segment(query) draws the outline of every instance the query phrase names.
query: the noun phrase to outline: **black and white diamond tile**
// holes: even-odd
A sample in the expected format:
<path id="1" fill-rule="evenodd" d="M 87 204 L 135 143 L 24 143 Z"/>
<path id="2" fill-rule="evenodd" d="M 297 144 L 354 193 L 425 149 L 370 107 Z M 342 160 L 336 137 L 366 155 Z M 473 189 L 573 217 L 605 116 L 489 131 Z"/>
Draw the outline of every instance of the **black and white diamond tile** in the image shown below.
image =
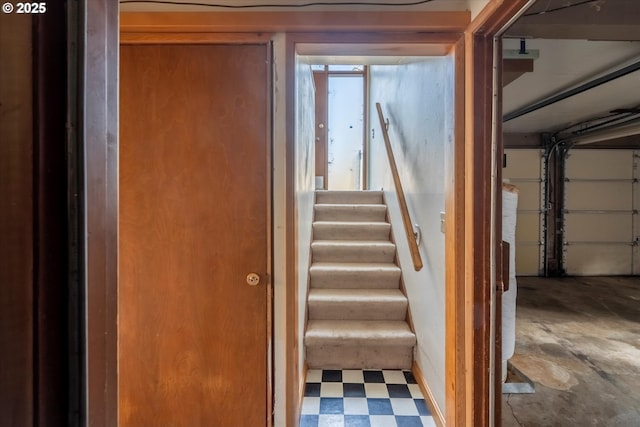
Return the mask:
<path id="1" fill-rule="evenodd" d="M 307 380 L 303 402 L 300 427 L 435 427 L 436 425 L 428 409 L 423 396 L 411 372 L 398 370 L 308 370 Z"/>

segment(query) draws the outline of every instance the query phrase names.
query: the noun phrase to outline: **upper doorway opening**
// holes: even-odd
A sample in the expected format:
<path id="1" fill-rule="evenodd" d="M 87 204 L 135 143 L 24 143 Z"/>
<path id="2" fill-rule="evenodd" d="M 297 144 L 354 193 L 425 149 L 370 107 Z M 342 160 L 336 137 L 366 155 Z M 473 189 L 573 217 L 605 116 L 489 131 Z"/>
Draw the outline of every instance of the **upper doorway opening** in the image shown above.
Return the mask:
<path id="1" fill-rule="evenodd" d="M 366 188 L 366 145 L 365 141 L 366 123 L 366 92 L 367 70 L 366 65 L 336 64 L 313 64 L 312 68 L 316 92 L 315 103 L 315 117 L 316 189 L 333 190 L 362 190 Z"/>
<path id="2" fill-rule="evenodd" d="M 369 123 L 375 115 L 375 100 L 371 99 L 370 73 L 375 69 L 379 71 L 389 66 L 387 74 L 396 67 L 448 55 L 449 51 L 439 44 L 408 43 L 378 44 L 324 44 L 298 43 L 296 47 L 296 62 L 310 68 L 313 82 L 315 120 L 313 133 L 315 162 L 315 188 L 319 190 L 367 190 L 371 188 L 370 144 L 376 123 Z"/>

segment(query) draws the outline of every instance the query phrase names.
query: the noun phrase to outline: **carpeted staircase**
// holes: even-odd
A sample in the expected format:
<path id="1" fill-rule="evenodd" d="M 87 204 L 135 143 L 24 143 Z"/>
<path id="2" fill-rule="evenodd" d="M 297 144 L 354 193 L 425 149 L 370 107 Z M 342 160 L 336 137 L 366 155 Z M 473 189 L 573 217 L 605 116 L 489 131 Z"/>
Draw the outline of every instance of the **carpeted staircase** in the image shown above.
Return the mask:
<path id="1" fill-rule="evenodd" d="M 413 347 L 417 341 L 406 320 L 408 303 L 400 287 L 401 270 L 396 264 L 396 246 L 390 239 L 391 226 L 387 221 L 387 210 L 381 191 L 317 191 L 313 226 L 312 263 L 310 270 L 310 290 L 308 296 L 308 323 L 305 336 L 306 360 L 309 368 L 366 369 L 370 368 L 387 369 L 410 369 L 413 361 Z"/>

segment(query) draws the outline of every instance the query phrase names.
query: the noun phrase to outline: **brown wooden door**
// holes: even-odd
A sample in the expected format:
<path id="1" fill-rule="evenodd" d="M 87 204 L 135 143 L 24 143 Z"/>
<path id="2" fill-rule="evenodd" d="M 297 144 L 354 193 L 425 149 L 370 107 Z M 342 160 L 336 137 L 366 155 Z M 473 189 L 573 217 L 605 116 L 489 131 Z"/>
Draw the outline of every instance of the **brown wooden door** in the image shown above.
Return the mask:
<path id="1" fill-rule="evenodd" d="M 269 55 L 267 45 L 125 45 L 121 46 L 119 214 L 118 362 L 119 426 L 248 427 L 265 426 L 270 408 L 268 401 L 268 278 L 269 183 L 268 164 Z M 253 271 L 262 277 L 258 286 L 248 286 L 246 276 Z"/>

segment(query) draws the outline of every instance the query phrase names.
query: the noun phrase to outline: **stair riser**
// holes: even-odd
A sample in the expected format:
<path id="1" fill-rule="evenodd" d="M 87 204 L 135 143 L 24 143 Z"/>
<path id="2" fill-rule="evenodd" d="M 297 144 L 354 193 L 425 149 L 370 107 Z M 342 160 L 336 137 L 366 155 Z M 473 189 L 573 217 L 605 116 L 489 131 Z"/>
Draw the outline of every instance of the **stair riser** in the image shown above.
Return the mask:
<path id="1" fill-rule="evenodd" d="M 309 318 L 321 320 L 404 320 L 406 317 L 407 301 L 391 302 L 382 300 L 378 302 L 357 302 L 315 301 L 309 300 Z"/>
<path id="2" fill-rule="evenodd" d="M 337 246 L 312 246 L 313 262 L 348 262 L 371 263 L 389 263 L 394 261 L 395 257 L 395 248 L 369 246 L 353 248 L 354 247 L 344 247 L 336 245 Z"/>
<path id="3" fill-rule="evenodd" d="M 363 205 L 355 206 L 328 206 L 316 205 L 315 210 L 315 221 L 372 221 L 386 222 L 386 206 L 376 207 Z"/>
<path id="4" fill-rule="evenodd" d="M 313 236 L 314 240 L 359 240 L 382 241 L 389 240 L 390 232 L 390 224 L 384 224 L 373 226 L 361 226 L 357 225 L 345 226 L 341 225 L 341 226 L 318 224 L 314 224 L 313 229 Z"/>
<path id="5" fill-rule="evenodd" d="M 306 361 L 309 368 L 314 369 L 411 369 L 413 357 L 413 347 L 385 346 L 347 346 L 307 346 L 306 353 Z"/>
<path id="6" fill-rule="evenodd" d="M 399 285 L 400 274 L 392 272 L 388 273 L 372 272 L 363 273 L 359 272 L 328 272 L 324 271 L 320 272 L 313 272 L 312 270 L 310 285 L 313 288 L 332 288 L 355 289 L 397 289 Z"/>
<path id="7" fill-rule="evenodd" d="M 343 203 L 350 204 L 382 204 L 383 202 L 382 192 L 376 191 L 364 191 L 329 191 L 325 192 L 316 192 L 316 203 L 335 204 L 339 204 Z"/>

